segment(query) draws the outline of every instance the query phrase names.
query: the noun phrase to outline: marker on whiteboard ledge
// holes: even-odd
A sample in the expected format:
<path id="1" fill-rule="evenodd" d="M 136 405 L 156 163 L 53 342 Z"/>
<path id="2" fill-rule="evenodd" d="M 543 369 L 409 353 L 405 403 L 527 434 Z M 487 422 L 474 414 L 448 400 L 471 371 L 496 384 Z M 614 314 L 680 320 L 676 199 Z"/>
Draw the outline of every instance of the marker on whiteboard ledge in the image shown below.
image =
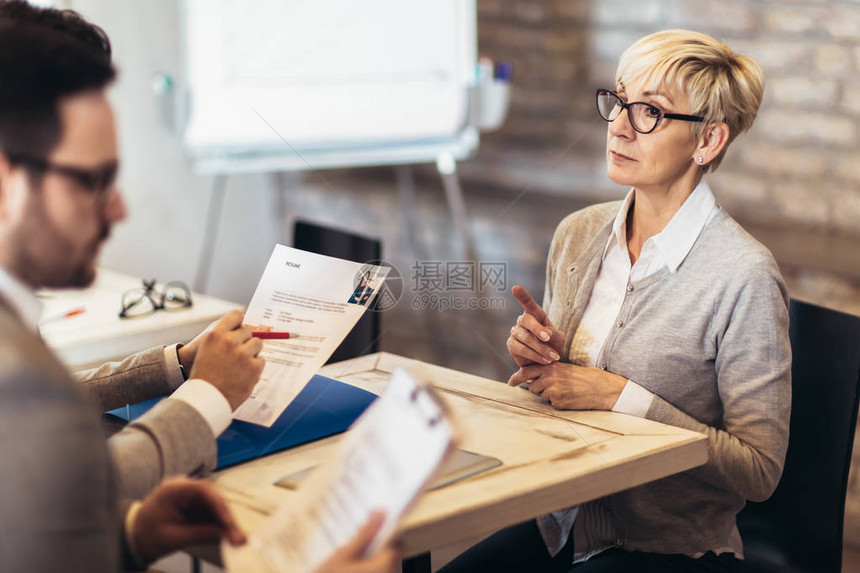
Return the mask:
<path id="1" fill-rule="evenodd" d="M 485 83 L 489 83 L 493 77 L 494 64 L 492 59 L 488 57 L 481 57 L 478 62 L 476 84 L 481 85 Z"/>
<path id="2" fill-rule="evenodd" d="M 275 340 L 298 339 L 302 338 L 301 336 L 295 333 L 284 332 L 266 331 L 254 331 L 251 336 L 258 338 L 262 340 Z"/>
<path id="3" fill-rule="evenodd" d="M 496 65 L 494 77 L 496 80 L 506 82 L 506 83 L 511 81 L 513 69 L 513 64 L 508 61 L 501 61 Z"/>

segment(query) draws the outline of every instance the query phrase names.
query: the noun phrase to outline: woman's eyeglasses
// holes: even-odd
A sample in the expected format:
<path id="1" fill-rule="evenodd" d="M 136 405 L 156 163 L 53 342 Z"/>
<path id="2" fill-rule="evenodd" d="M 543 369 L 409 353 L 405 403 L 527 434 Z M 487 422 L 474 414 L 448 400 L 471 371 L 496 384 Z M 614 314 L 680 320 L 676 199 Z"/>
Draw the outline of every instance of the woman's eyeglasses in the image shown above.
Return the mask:
<path id="1" fill-rule="evenodd" d="M 661 109 L 644 102 L 625 103 L 619 95 L 612 91 L 604 89 L 597 89 L 596 98 L 598 112 L 602 119 L 611 122 L 618 118 L 623 110 L 627 109 L 630 125 L 636 131 L 643 134 L 649 134 L 658 127 L 664 118 L 695 122 L 703 122 L 704 118 L 700 116 L 670 113 L 664 113 Z"/>
<path id="2" fill-rule="evenodd" d="M 143 280 L 143 286 L 126 291 L 122 297 L 122 308 L 119 314 L 119 318 L 132 318 L 144 316 L 151 314 L 158 310 L 173 311 L 192 306 L 191 292 L 188 286 L 180 281 L 172 281 L 165 284 L 161 291 L 155 291 L 156 279 L 148 280 Z"/>

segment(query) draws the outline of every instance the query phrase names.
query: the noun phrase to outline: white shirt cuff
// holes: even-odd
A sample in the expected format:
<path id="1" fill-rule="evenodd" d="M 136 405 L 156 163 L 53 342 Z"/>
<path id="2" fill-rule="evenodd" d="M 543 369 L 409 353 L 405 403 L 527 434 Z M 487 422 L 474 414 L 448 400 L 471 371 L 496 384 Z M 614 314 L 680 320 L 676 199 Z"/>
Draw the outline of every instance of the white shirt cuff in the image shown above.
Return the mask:
<path id="1" fill-rule="evenodd" d="M 191 379 L 184 383 L 172 394 L 171 398 L 182 400 L 197 410 L 204 418 L 212 430 L 214 436 L 218 436 L 230 425 L 232 418 L 232 410 L 227 400 L 220 391 L 211 384 L 201 379 Z"/>
<path id="2" fill-rule="evenodd" d="M 167 375 L 167 382 L 171 392 L 180 387 L 185 381 L 184 377 L 181 371 L 177 351 L 177 344 L 164 347 L 164 353 Z"/>
<path id="3" fill-rule="evenodd" d="M 642 418 L 646 416 L 655 395 L 632 380 L 628 380 L 611 411 L 628 414 Z"/>

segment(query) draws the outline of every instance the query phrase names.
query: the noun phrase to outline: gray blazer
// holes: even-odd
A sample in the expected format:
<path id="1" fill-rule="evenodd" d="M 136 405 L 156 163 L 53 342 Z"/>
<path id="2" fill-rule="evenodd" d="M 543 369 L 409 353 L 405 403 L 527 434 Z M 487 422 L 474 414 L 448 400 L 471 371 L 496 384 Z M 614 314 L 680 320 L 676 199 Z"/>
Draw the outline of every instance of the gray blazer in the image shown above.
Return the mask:
<path id="1" fill-rule="evenodd" d="M 102 436 L 98 421 L 76 383 L 42 341 L 25 327 L 5 304 L 0 301 L 0 564 L 6 573 L 53 571 L 76 572 L 114 572 L 120 569 L 121 516 L 118 510 L 116 486 L 109 453 Z"/>
<path id="2" fill-rule="evenodd" d="M 193 407 L 182 401 L 168 398 L 162 401 L 149 412 L 109 439 L 108 444 L 117 469 L 120 495 L 139 498 L 144 496 L 166 477 L 181 474 L 200 474 L 213 470 L 218 459 L 215 438 L 207 422 Z M 105 364 L 99 368 L 77 374 L 85 391 L 100 413 L 101 412 L 169 393 L 163 347 L 157 347 L 132 356 L 121 362 Z"/>
<path id="3" fill-rule="evenodd" d="M 169 394 L 171 390 L 168 384 L 164 353 L 164 347 L 156 347 L 131 356 L 120 362 L 106 363 L 100 367 L 75 373 L 86 394 L 94 400 L 102 412 Z"/>

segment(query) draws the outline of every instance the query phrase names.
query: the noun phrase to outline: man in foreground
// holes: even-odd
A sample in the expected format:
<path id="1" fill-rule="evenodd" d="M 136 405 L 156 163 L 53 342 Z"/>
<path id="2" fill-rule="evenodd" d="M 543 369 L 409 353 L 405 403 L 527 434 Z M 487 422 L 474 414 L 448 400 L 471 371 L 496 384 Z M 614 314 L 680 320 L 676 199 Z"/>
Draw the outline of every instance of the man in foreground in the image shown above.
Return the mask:
<path id="1" fill-rule="evenodd" d="M 125 502 L 119 494 L 113 463 L 98 425 L 98 416 L 76 382 L 37 335 L 39 305 L 34 293 L 36 288 L 86 286 L 94 279 L 97 254 L 112 225 L 125 217 L 125 206 L 115 184 L 118 159 L 113 113 L 104 91 L 115 74 L 109 59 L 76 41 L 42 29 L 0 22 L 0 357 L 0 521 L 0 561 L 5 571 L 110 571 L 139 566 L 189 543 L 212 541 L 223 536 L 237 544 L 244 540 L 221 499 L 209 484 L 184 479 L 163 484 L 141 503 Z M 234 408 L 246 398 L 261 371 L 260 343 L 241 327 L 241 313 L 230 313 L 197 341 L 190 377 L 208 380 L 209 392 Z M 142 422 L 131 425 L 111 439 L 118 466 L 156 468 L 157 475 L 168 475 L 167 452 L 178 460 L 188 459 L 189 436 L 202 426 L 213 445 L 217 430 L 176 393 Z M 383 551 L 370 560 L 361 559 L 363 539 L 373 536 L 376 521 L 326 565 L 328 571 L 389 570 L 395 559 L 393 552 Z"/>
<path id="2" fill-rule="evenodd" d="M 119 478 L 120 494 L 132 496 L 144 496 L 168 476 L 206 473 L 214 469 L 217 457 L 216 438 L 230 424 L 232 411 L 245 400 L 258 380 L 263 361 L 255 357 L 261 346 L 241 324 L 241 313 L 231 313 L 188 344 L 148 349 L 122 361 L 77 374 L 86 394 L 101 412 L 156 397 L 174 393 L 158 407 L 109 440 L 109 446 Z M 22 277 L 29 287 L 85 286 L 93 280 L 97 248 L 109 233 L 111 225 L 125 218 L 126 210 L 120 194 L 103 191 L 107 196 L 100 215 L 92 211 L 84 229 L 76 237 L 50 236 L 56 258 L 43 262 L 44 269 L 29 268 L 40 259 L 27 254 L 23 247 L 35 248 L 41 235 L 33 239 L 24 232 L 16 259 L 9 263 L 21 268 L 2 267 L 14 277 Z M 20 0 L 0 0 L 0 20 L 8 20 L 12 26 L 27 25 L 44 32 L 52 32 L 91 51 L 107 64 L 90 87 L 103 88 L 113 77 L 110 42 L 105 32 L 73 11 L 38 7 Z M 16 163 L 27 168 L 31 174 L 50 179 L 63 171 L 44 163 L 42 149 L 53 142 L 51 138 L 41 134 L 39 124 L 28 130 L 21 125 L 5 122 L 2 136 Z M 15 281 L 0 281 L 0 293 L 17 306 L 31 330 L 36 330 L 41 306 L 24 288 L 15 288 Z M 93 182 L 110 188 L 117 169 L 115 140 L 101 133 L 105 161 Z M 209 347 L 199 365 L 195 365 L 196 355 L 205 341 Z M 56 119 L 47 114 L 44 125 L 56 131 Z M 40 221 L 40 229 L 52 229 L 51 221 Z M 103 125 L 104 131 L 113 131 L 111 115 L 109 125 Z M 28 98 L 26 86 L 22 86 L 22 98 Z M 77 253 L 72 247 L 75 241 L 79 242 Z M 66 178 L 76 175 L 66 170 Z"/>

